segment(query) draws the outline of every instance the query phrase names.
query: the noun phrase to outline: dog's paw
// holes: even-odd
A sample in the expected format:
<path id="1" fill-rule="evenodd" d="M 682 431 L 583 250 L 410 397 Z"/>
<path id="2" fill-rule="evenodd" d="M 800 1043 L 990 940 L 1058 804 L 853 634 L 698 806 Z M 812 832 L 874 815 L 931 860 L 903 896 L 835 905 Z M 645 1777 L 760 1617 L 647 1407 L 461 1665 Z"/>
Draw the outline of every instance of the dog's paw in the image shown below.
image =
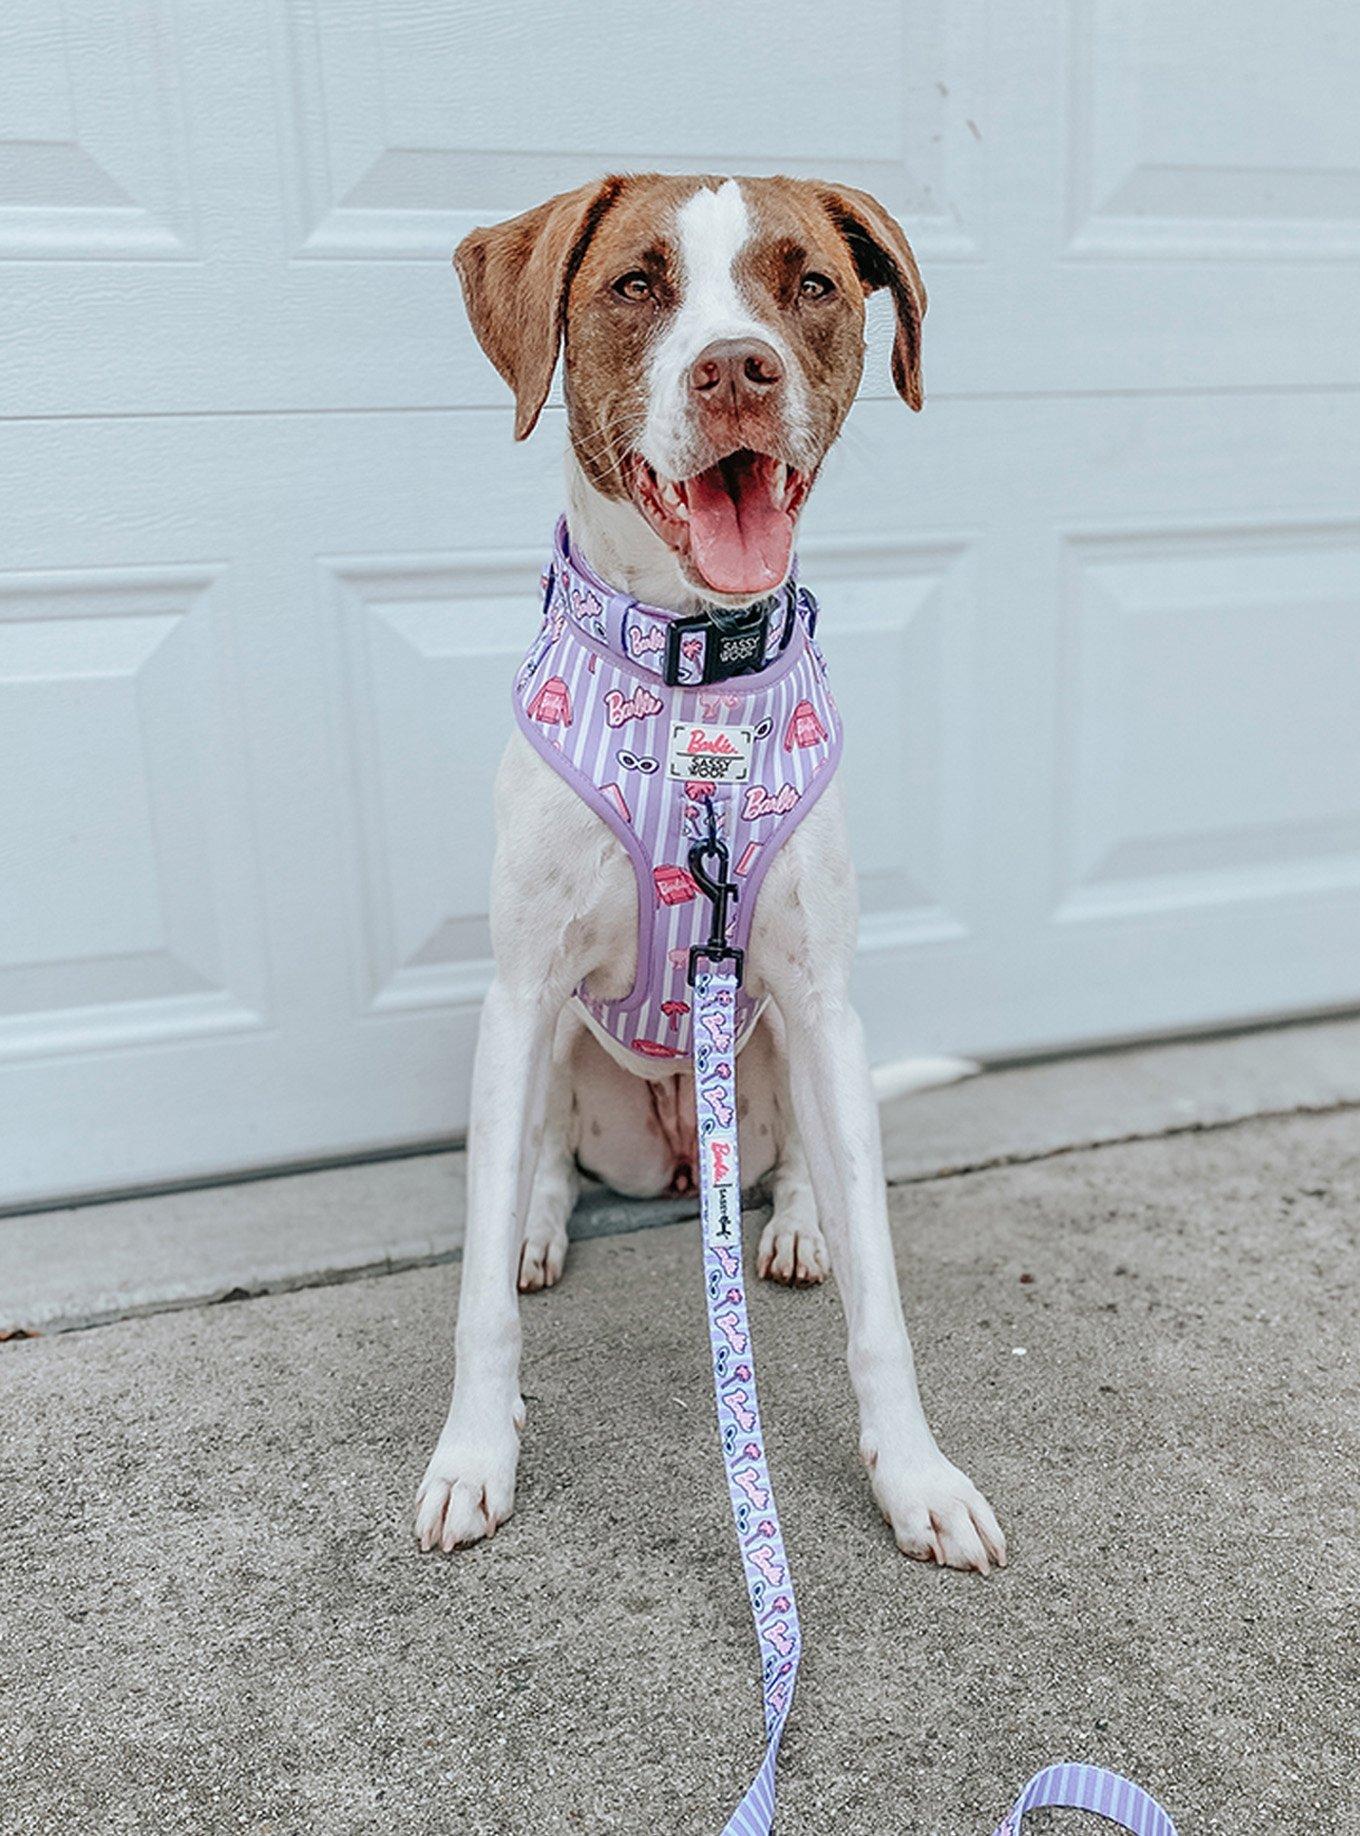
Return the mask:
<path id="1" fill-rule="evenodd" d="M 758 1246 L 756 1262 L 757 1273 L 763 1278 L 791 1286 L 815 1285 L 825 1281 L 830 1267 L 828 1250 L 818 1224 L 805 1214 L 783 1214 L 777 1208 L 763 1230 Z"/>
<path id="2" fill-rule="evenodd" d="M 902 1551 L 914 1559 L 988 1575 L 992 1566 L 1006 1567 L 1006 1540 L 988 1501 L 970 1480 L 930 1442 L 895 1448 L 890 1443 L 861 1445 L 861 1453 L 869 1470 L 874 1496 Z"/>
<path id="3" fill-rule="evenodd" d="M 512 1421 L 501 1434 L 454 1435 L 446 1428 L 434 1452 L 416 1495 L 415 1533 L 422 1551 L 451 1550 L 491 1537 L 512 1512 L 520 1437 Z"/>
<path id="4" fill-rule="evenodd" d="M 568 1246 L 568 1234 L 564 1224 L 558 1223 L 537 1228 L 531 1218 L 521 1250 L 518 1274 L 518 1287 L 521 1292 L 537 1291 L 555 1285 L 563 1272 Z"/>

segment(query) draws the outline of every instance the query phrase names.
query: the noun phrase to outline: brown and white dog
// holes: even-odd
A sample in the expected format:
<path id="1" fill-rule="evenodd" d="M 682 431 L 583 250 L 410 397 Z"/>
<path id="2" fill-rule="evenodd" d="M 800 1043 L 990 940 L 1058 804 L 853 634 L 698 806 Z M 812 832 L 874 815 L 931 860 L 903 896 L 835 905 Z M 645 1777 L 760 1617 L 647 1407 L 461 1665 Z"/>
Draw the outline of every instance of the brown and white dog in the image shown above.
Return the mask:
<path id="1" fill-rule="evenodd" d="M 572 544 L 598 576 L 646 603 L 685 613 L 750 604 L 784 582 L 800 509 L 855 397 L 864 361 L 865 296 L 886 287 L 896 312 L 893 382 L 911 408 L 920 408 L 923 285 L 904 232 L 876 200 L 855 189 L 788 178 L 730 179 L 654 176 L 608 177 L 465 239 L 454 257 L 475 335 L 514 393 L 516 438 L 534 429 L 562 350 L 568 415 L 567 494 Z M 626 1195 L 672 1191 L 693 1129 L 693 1087 L 684 1068 L 633 1075 L 568 999 L 583 978 L 608 999 L 630 988 L 637 949 L 633 867 L 607 827 L 516 732 L 499 774 L 491 920 L 497 969 L 482 1016 L 473 1083 L 467 1227 L 451 1409 L 416 1498 L 420 1546 L 449 1550 L 489 1535 L 511 1514 L 521 1428 L 519 1291 L 551 1286 L 563 1270 L 578 1164 Z M 834 1268 L 848 1322 L 848 1367 L 860 1407 L 860 1447 L 877 1501 L 907 1555 L 984 1573 L 1005 1559 L 1004 1539 L 986 1499 L 938 1449 L 921 1409 L 890 1242 L 875 1093 L 859 1022 L 847 995 L 858 917 L 841 800 L 834 782 L 777 855 L 761 892 L 747 955 L 747 984 L 771 1000 L 741 1060 L 741 1162 L 748 1182 L 770 1177 L 775 1208 L 758 1247 L 759 1273 L 786 1283 L 820 1282 Z M 537 865 L 557 862 L 548 889 Z"/>

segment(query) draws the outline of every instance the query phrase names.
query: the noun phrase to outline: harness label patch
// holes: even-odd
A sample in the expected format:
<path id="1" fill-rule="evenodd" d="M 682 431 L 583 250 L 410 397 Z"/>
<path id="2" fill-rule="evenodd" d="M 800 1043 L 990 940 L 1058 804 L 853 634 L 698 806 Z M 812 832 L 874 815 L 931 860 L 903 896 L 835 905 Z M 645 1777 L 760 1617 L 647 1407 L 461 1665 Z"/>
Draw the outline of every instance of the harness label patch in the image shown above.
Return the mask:
<path id="1" fill-rule="evenodd" d="M 667 776 L 671 779 L 700 780 L 715 783 L 744 783 L 749 777 L 755 737 L 754 728 L 679 721 L 672 721 L 668 746 Z"/>

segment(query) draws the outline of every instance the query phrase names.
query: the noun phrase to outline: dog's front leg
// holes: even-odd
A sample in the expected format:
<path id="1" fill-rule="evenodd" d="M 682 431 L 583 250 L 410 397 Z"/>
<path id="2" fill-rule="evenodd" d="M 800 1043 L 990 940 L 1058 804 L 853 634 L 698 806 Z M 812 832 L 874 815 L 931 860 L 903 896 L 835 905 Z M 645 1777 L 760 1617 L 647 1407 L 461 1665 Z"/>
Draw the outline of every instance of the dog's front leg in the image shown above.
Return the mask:
<path id="1" fill-rule="evenodd" d="M 849 1370 L 860 1408 L 860 1449 L 878 1502 L 904 1552 L 918 1558 L 987 1572 L 990 1560 L 1005 1562 L 1005 1540 L 987 1501 L 967 1477 L 941 1454 L 924 1417 L 900 1298 L 887 1215 L 877 1111 L 858 1016 L 844 998 L 796 1001 L 783 1009 L 789 1039 L 792 1092 L 799 1127 L 807 1149 L 816 1200 L 847 1318 Z"/>
<path id="2" fill-rule="evenodd" d="M 878 1113 L 860 1022 L 847 996 L 854 931 L 853 878 L 835 803 L 829 796 L 790 844 L 786 886 L 772 872 L 764 894 L 769 927 L 758 959 L 784 1022 L 793 1109 L 808 1158 L 816 1204 L 848 1322 L 848 1365 L 860 1411 L 860 1447 L 878 1503 L 902 1551 L 916 1558 L 987 1573 L 990 1562 L 1005 1563 L 1005 1540 L 986 1498 L 939 1450 L 923 1413 L 899 1292 L 887 1211 Z"/>
<path id="3" fill-rule="evenodd" d="M 514 986 L 497 977 L 484 1003 L 474 1066 L 469 1145 L 468 1210 L 456 1339 L 456 1372 L 450 1411 L 417 1496 L 416 1530 L 422 1549 L 451 1549 L 490 1535 L 511 1513 L 524 1407 L 519 1387 L 520 1333 L 517 1282 L 523 1195 L 542 1128 L 554 1026 L 561 999 L 554 992 Z"/>
<path id="4" fill-rule="evenodd" d="M 498 840 L 491 887 L 491 926 L 498 970 L 483 1007 L 475 1058 L 468 1142 L 469 1176 L 467 1219 L 456 1341 L 456 1370 L 450 1412 L 417 1495 L 416 1532 L 423 1549 L 449 1549 L 491 1535 L 511 1512 L 524 1408 L 519 1385 L 520 1335 L 517 1280 L 524 1215 L 543 1128 L 555 1028 L 569 993 L 612 943 L 592 920 L 595 901 L 629 888 L 631 869 L 620 849 L 612 881 L 601 868 L 597 819 L 517 734 L 509 744 L 496 785 Z"/>

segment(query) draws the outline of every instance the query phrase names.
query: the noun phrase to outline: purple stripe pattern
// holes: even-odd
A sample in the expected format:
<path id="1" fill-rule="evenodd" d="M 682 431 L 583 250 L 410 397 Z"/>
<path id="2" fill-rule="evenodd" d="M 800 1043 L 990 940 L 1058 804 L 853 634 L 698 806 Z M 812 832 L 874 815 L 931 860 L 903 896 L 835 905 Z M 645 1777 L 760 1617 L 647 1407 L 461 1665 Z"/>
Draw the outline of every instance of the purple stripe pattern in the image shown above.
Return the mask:
<path id="1" fill-rule="evenodd" d="M 998 1827 L 993 1836 L 1020 1836 L 1023 1816 L 1030 1810 L 1046 1807 L 1081 1809 L 1092 1812 L 1136 1836 L 1178 1836 L 1170 1814 L 1154 1799 L 1128 1780 L 1096 1766 L 1077 1764 L 1052 1765 L 1036 1774 L 1024 1788 L 1007 1818 Z"/>
<path id="2" fill-rule="evenodd" d="M 693 1044 L 704 1274 L 717 1416 L 730 1504 L 759 1651 L 766 1748 L 762 1764 L 724 1828 L 723 1836 L 770 1836 L 775 1811 L 777 1755 L 793 1700 L 801 1653 L 801 1634 L 794 1590 L 766 1456 L 744 1282 L 735 1074 L 739 988 L 734 970 L 725 965 L 699 969 L 693 988 Z M 1126 1780 L 1097 1767 L 1075 1764 L 1048 1767 L 1031 1778 L 994 1836 L 1019 1836 L 1025 1813 L 1038 1807 L 1065 1807 L 1095 1811 L 1133 1836 L 1177 1836 L 1170 1816 L 1154 1799 Z"/>
<path id="3" fill-rule="evenodd" d="M 641 1061 L 687 1058 L 692 1030 L 687 975 L 688 950 L 708 934 L 709 908 L 686 868 L 689 845 L 707 831 L 706 806 L 712 806 L 739 890 L 728 939 L 744 949 L 761 883 L 775 854 L 829 783 L 841 754 L 842 727 L 813 633 L 817 609 L 812 595 L 793 581 L 772 598 L 764 622 L 764 668 L 707 685 L 669 686 L 660 675 L 674 616 L 613 592 L 572 555 L 565 523 L 559 523 L 553 563 L 545 576 L 543 624 L 514 682 L 513 705 L 518 724 L 537 752 L 563 776 L 618 837 L 633 864 L 637 893 L 637 965 L 632 989 L 619 1000 L 598 1000 L 584 983 L 576 995 L 595 1025 Z M 677 725 L 700 729 L 706 746 L 741 753 L 742 776 L 714 780 L 714 758 L 697 757 L 692 776 L 668 775 Z M 707 635 L 683 631 L 679 648 L 682 668 L 703 673 Z M 743 990 L 737 995 L 737 1037 L 744 1039 L 758 1010 Z"/>

